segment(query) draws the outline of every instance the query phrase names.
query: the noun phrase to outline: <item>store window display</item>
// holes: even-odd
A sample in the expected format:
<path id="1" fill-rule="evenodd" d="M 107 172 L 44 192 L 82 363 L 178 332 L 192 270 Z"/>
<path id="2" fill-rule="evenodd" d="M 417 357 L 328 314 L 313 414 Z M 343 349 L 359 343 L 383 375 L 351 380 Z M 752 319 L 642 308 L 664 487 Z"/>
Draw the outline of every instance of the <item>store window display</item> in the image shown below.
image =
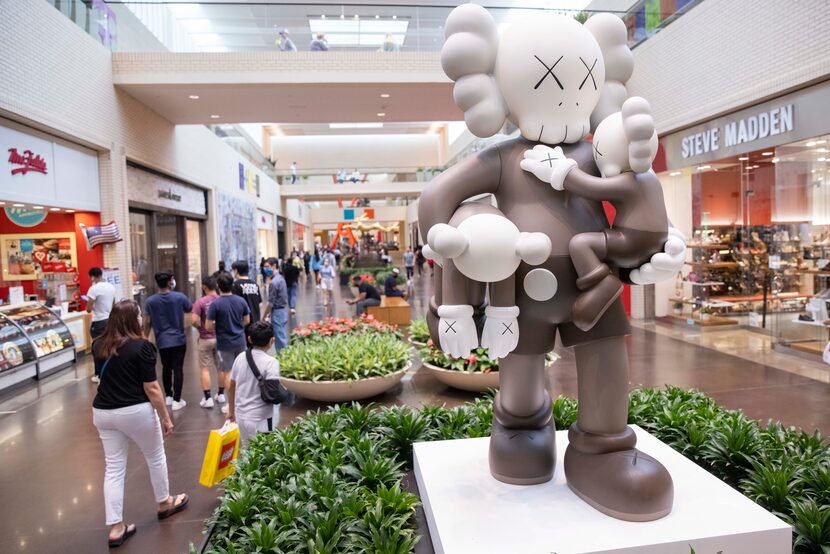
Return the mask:
<path id="1" fill-rule="evenodd" d="M 552 350 L 558 330 L 564 344 L 575 348 L 581 407 L 578 421 L 569 431 L 570 443 L 563 462 L 569 486 L 590 505 L 613 517 L 636 521 L 656 520 L 670 512 L 673 499 L 672 478 L 658 461 L 635 449 L 637 439 L 627 424 L 627 353 L 624 338 L 629 328 L 622 302 L 617 297 L 588 332 L 575 326 L 571 313 L 581 288 L 568 248 L 572 236 L 584 232 L 601 232 L 610 226 L 599 201 L 554 188 L 520 164 L 538 145 L 562 154 L 536 160 L 539 164 L 578 166 L 583 172 L 599 177 L 591 144 L 584 139 L 601 120 L 620 110 L 627 97 L 625 85 L 633 69 L 633 58 L 627 46 L 626 26 L 615 15 L 595 14 L 583 25 L 568 17 L 547 14 L 507 25 L 501 34 L 487 10 L 467 3 L 455 9 L 447 19 L 441 61 L 446 74 L 455 81 L 454 98 L 471 132 L 484 138 L 498 133 L 508 119 L 519 127 L 522 137 L 496 145 L 466 159 L 426 185 L 419 206 L 419 223 L 428 243 L 426 250 L 437 261 L 436 290 L 428 318 L 433 342 L 444 345 L 460 328 L 475 329 L 475 317 L 481 313 L 488 280 L 492 305 L 514 309 L 499 315 L 508 331 L 519 335 L 515 347 L 500 362 L 500 391 L 496 398 L 489 456 L 491 474 L 500 481 L 528 486 L 550 480 L 555 466 L 555 435 L 551 418 L 551 401 L 545 389 L 545 354 Z M 521 232 L 545 234 L 552 244 L 548 255 L 520 262 L 515 273 L 497 282 L 478 270 L 504 253 L 491 248 L 478 264 L 455 263 L 468 251 L 481 250 L 480 235 L 464 236 L 462 212 L 476 209 L 463 201 L 479 194 L 492 194 L 505 218 Z M 638 282 L 647 283 L 674 276 L 682 265 L 686 242 L 674 236 L 658 248 L 644 247 L 640 257 L 648 261 L 631 271 L 614 269 L 625 281 L 636 275 Z M 639 157 L 653 160 L 653 122 L 647 114 L 637 113 L 624 123 L 631 144 L 629 166 L 641 168 Z M 515 253 L 516 244 L 499 245 Z M 456 354 L 466 354 L 457 344 L 452 347 Z"/>

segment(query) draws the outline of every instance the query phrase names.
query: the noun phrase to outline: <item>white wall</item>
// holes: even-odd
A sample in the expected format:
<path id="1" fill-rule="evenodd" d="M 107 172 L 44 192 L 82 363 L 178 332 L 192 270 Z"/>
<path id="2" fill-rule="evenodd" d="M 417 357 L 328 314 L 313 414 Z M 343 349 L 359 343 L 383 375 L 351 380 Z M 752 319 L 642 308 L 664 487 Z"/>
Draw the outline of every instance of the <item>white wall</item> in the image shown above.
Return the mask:
<path id="1" fill-rule="evenodd" d="M 362 172 L 397 171 L 413 171 L 419 167 L 432 167 L 440 165 L 440 140 L 437 134 L 406 134 L 404 135 L 343 135 L 321 136 L 275 136 L 271 138 L 272 158 L 276 160 L 278 170 L 284 171 L 289 169 L 292 161 L 296 161 L 300 173 L 308 173 L 315 172 L 332 173 L 344 168 L 350 171 L 356 168 Z"/>

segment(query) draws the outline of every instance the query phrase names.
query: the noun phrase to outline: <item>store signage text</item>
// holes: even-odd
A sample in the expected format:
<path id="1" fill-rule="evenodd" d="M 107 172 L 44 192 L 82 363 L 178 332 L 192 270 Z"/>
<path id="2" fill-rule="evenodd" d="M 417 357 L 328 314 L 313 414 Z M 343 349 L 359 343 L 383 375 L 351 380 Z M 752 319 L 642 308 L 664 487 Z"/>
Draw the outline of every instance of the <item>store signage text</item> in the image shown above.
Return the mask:
<path id="1" fill-rule="evenodd" d="M 160 198 L 166 199 L 177 202 L 181 202 L 182 196 L 173 192 L 172 189 L 165 190 L 161 188 L 158 192 L 159 199 Z"/>
<path id="2" fill-rule="evenodd" d="M 740 144 L 752 142 L 756 140 L 789 132 L 793 130 L 793 104 L 788 104 L 783 106 L 775 107 L 767 111 L 724 124 L 722 128 L 716 127 L 695 133 L 684 137 L 681 144 L 681 155 L 683 159 L 702 155 L 719 150 L 722 137 L 724 147 L 729 148 Z"/>
<path id="3" fill-rule="evenodd" d="M 9 154 L 8 162 L 13 165 L 22 166 L 11 169 L 11 175 L 22 174 L 24 175 L 30 171 L 37 172 L 44 174 L 48 174 L 46 161 L 39 155 L 34 154 L 31 150 L 25 150 L 21 156 L 16 147 L 8 149 Z"/>

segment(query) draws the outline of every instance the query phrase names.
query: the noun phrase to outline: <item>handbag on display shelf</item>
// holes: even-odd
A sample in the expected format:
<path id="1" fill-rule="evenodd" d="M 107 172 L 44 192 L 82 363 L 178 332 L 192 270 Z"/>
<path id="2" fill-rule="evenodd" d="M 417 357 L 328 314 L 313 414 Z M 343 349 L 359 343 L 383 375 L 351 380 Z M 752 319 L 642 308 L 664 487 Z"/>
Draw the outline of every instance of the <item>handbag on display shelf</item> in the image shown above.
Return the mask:
<path id="1" fill-rule="evenodd" d="M 221 429 L 211 430 L 200 474 L 199 483 L 207 487 L 213 487 L 235 472 L 235 466 L 232 462 L 237 459 L 239 447 L 240 436 L 237 424 L 227 420 Z"/>

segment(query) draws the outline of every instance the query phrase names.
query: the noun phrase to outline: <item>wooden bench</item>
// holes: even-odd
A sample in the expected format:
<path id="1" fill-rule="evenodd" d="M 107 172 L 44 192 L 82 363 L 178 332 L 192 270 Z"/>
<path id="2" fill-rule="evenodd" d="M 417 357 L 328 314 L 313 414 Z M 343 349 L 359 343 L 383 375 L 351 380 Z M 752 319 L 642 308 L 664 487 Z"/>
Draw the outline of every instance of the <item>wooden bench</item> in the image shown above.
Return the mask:
<path id="1" fill-rule="evenodd" d="M 410 304 L 401 297 L 388 297 L 382 294 L 380 306 L 371 306 L 367 308 L 368 314 L 373 316 L 380 321 L 390 324 L 399 325 L 409 325 L 411 318 Z"/>

